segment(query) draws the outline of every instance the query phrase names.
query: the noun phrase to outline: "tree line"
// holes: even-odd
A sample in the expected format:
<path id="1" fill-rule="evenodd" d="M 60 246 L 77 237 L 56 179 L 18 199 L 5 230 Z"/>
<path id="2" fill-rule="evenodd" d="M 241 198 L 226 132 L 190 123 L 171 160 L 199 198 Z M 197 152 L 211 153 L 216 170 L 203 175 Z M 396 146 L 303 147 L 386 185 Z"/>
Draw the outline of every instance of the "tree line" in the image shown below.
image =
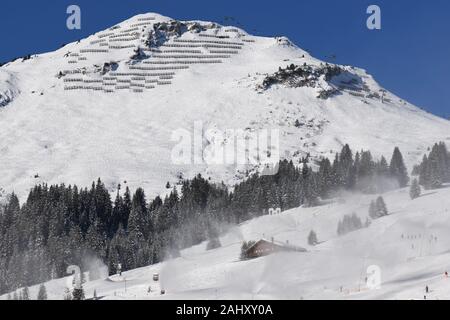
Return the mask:
<path id="1" fill-rule="evenodd" d="M 441 187 L 443 183 L 447 183 L 450 182 L 450 155 L 448 151 L 444 142 L 440 142 L 435 144 L 431 149 L 428 155 L 424 155 L 422 162 L 418 165 L 414 167 L 412 174 L 419 177 L 418 183 L 426 189 L 435 189 Z"/>
<path id="2" fill-rule="evenodd" d="M 92 184 L 90 188 L 79 188 L 75 185 L 37 185 L 30 192 L 24 204 L 20 205 L 18 197 L 14 194 L 10 195 L 7 203 L 0 207 L 0 293 L 8 292 L 23 287 L 65 276 L 67 265 L 79 265 L 83 271 L 90 271 L 90 279 L 99 277 L 98 270 L 92 267 L 92 259 L 99 259 L 107 266 L 110 274 L 116 273 L 119 262 L 123 271 L 159 262 L 168 257 L 177 257 L 181 249 L 197 244 L 209 239 L 212 247 L 220 246 L 217 237 L 226 227 L 268 213 L 269 208 L 280 208 L 284 210 L 300 206 L 317 206 L 322 200 L 333 197 L 334 193 L 341 189 L 375 194 L 407 185 L 409 178 L 400 150 L 396 147 L 389 163 L 384 157 L 375 161 L 369 151 L 354 152 L 346 144 L 331 162 L 327 157 L 314 161 L 308 156 L 298 164 L 285 160 L 280 161 L 278 171 L 275 175 L 265 176 L 254 174 L 235 186 L 232 192 L 222 183 L 213 183 L 199 175 L 189 180 L 180 181 L 164 198 L 158 196 L 148 201 L 143 189 L 139 188 L 132 193 L 128 187 L 123 188 L 119 185 L 116 195 L 111 195 L 100 179 Z"/>

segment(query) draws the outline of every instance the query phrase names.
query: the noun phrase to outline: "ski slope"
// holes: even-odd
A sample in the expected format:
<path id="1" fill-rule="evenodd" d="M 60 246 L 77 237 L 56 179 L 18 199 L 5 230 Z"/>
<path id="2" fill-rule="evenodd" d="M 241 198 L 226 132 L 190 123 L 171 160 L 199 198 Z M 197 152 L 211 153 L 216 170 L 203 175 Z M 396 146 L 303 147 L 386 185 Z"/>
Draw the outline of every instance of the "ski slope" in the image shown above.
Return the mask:
<path id="1" fill-rule="evenodd" d="M 420 199 L 410 200 L 407 189 L 390 192 L 383 195 L 389 210 L 390 215 L 372 221 L 371 226 L 340 236 L 336 235 L 337 222 L 346 214 L 356 213 L 364 221 L 367 216 L 368 206 L 374 196 L 354 194 L 345 194 L 326 205 L 313 208 L 296 208 L 277 215 L 259 217 L 232 228 L 220 237 L 222 247 L 207 252 L 205 243 L 183 250 L 179 258 L 167 260 L 158 264 L 133 270 L 104 279 L 85 282 L 84 287 L 87 298 L 91 298 L 95 289 L 101 299 L 419 299 L 424 300 L 426 285 L 430 289 L 426 300 L 450 299 L 450 281 L 443 273 L 450 270 L 450 185 L 442 189 L 424 192 Z M 240 247 L 243 240 L 258 240 L 263 237 L 270 238 L 307 248 L 308 252 L 285 252 L 245 261 L 239 261 Z M 62 299 L 65 290 L 72 277 L 57 279 L 45 283 L 50 299 Z M 369 265 L 378 265 L 381 270 L 381 288 L 369 289 L 365 283 L 366 272 Z M 316 231 L 320 245 L 312 246 L 307 245 L 307 236 L 311 229 Z M 36 297 L 39 285 L 30 288 L 31 298 Z M 160 282 L 152 281 L 153 273 L 160 273 Z M 163 295 L 159 294 L 161 289 L 167 292 Z M 6 299 L 8 295 L 2 295 L 0 299 Z"/>
<path id="2" fill-rule="evenodd" d="M 170 156 L 177 142 L 172 140 L 172 134 L 181 128 L 193 133 L 194 122 L 202 122 L 204 131 L 212 128 L 217 130 L 242 129 L 247 134 L 260 130 L 278 129 L 280 133 L 279 155 L 297 161 L 308 153 L 313 157 L 332 156 L 347 142 L 354 149 L 370 149 L 376 157 L 389 156 L 395 146 L 399 146 L 410 168 L 420 160 L 428 147 L 439 140 L 450 142 L 450 122 L 427 113 L 386 91 L 383 100 L 373 95 L 383 90 L 365 70 L 348 66 L 340 66 L 359 81 L 363 90 L 346 89 L 343 78 L 336 84 L 319 81 L 317 86 L 293 88 L 277 84 L 266 90 L 258 90 L 265 76 L 289 64 L 319 66 L 321 62 L 283 37 L 275 38 L 253 36 L 240 29 L 201 21 L 183 21 L 188 28 L 175 36 L 171 30 L 155 32 L 155 25 L 165 23 L 176 27 L 179 22 L 154 13 L 147 13 L 132 18 L 53 52 L 34 55 L 26 60 L 19 59 L 0 67 L 0 135 L 0 187 L 7 192 L 17 192 L 23 200 L 30 188 L 39 183 L 62 183 L 86 186 L 100 176 L 112 193 L 119 182 L 133 189 L 142 186 L 151 197 L 163 193 L 166 182 L 176 183 L 181 176 L 188 178 L 200 172 L 205 177 L 231 185 L 246 178 L 246 170 L 257 170 L 258 165 L 175 164 Z M 340 93 L 327 99 L 317 98 L 319 91 L 331 87 L 338 89 Z M 222 140 L 210 141 L 210 145 L 224 145 L 234 137 L 226 137 Z M 144 58 L 133 58 L 139 47 Z M 301 127 L 294 126 L 297 119 L 302 123 Z M 156 41 L 150 48 L 147 41 Z"/>

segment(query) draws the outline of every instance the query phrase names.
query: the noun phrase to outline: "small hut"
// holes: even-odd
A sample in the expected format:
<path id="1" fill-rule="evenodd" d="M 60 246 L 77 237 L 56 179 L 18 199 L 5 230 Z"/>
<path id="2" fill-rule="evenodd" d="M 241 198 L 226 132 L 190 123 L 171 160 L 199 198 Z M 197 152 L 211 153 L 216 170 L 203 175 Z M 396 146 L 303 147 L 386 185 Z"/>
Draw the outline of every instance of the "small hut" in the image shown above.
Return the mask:
<path id="1" fill-rule="evenodd" d="M 270 241 L 265 239 L 261 239 L 255 243 L 247 249 L 246 254 L 247 258 L 251 259 L 271 254 L 277 252 L 306 252 L 306 249 L 296 246 L 290 245 L 289 242 L 280 242 L 276 241 L 272 238 Z"/>

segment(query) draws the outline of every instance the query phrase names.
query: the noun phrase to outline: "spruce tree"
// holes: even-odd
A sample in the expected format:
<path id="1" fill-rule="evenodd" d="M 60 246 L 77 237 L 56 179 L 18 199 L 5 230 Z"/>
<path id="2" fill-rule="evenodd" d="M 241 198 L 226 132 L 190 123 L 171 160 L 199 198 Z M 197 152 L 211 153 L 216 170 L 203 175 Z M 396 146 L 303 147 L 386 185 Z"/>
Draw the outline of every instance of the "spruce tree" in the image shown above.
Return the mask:
<path id="1" fill-rule="evenodd" d="M 372 200 L 369 207 L 369 214 L 370 218 L 375 219 L 379 218 L 378 217 L 376 205 L 375 201 Z"/>
<path id="2" fill-rule="evenodd" d="M 429 188 L 430 175 L 429 172 L 428 163 L 428 159 L 427 155 L 424 155 L 421 163 L 419 166 L 419 184 L 423 186 L 427 189 Z"/>
<path id="3" fill-rule="evenodd" d="M 409 178 L 407 170 L 403 160 L 403 157 L 398 147 L 395 147 L 391 160 L 389 169 L 391 177 L 396 179 L 398 182 L 400 188 L 402 188 L 406 187 L 409 181 Z"/>
<path id="4" fill-rule="evenodd" d="M 148 215 L 144 190 L 142 188 L 138 188 L 133 196 L 130 215 L 128 225 L 128 230 L 129 234 L 136 238 L 136 239 L 143 240 L 147 238 L 147 234 L 148 220 L 149 216 Z"/>
<path id="5" fill-rule="evenodd" d="M 444 142 L 440 142 L 439 146 L 440 146 L 441 157 L 441 161 L 444 173 L 444 179 L 443 177 L 444 182 L 450 182 L 450 153 L 449 153 L 445 143 Z"/>
<path id="6" fill-rule="evenodd" d="M 437 143 L 432 147 L 430 152 L 428 156 L 425 154 L 421 163 L 416 171 L 419 171 L 419 184 L 423 186 L 427 189 L 433 189 L 441 187 L 443 183 L 450 182 L 450 156 L 447 150 L 445 143 L 441 142 L 439 144 Z"/>
<path id="7" fill-rule="evenodd" d="M 388 215 L 388 212 L 387 207 L 383 198 L 384 197 L 379 196 L 376 200 L 376 209 L 377 215 L 378 217 L 382 217 Z"/>
<path id="8" fill-rule="evenodd" d="M 240 260 L 244 260 L 249 258 L 247 254 L 247 250 L 251 247 L 257 242 L 253 241 L 247 241 L 249 242 L 243 241 L 242 245 L 241 246 Z"/>
<path id="9" fill-rule="evenodd" d="M 319 243 L 318 242 L 317 235 L 314 230 L 311 230 L 308 236 L 307 241 L 308 239 L 308 244 L 312 246 L 314 246 Z"/>
<path id="10" fill-rule="evenodd" d="M 363 226 L 361 219 L 354 213 L 350 214 L 352 215 L 344 215 L 343 219 L 342 220 L 338 222 L 337 233 L 339 235 L 345 235 L 345 234 L 362 228 Z"/>
<path id="11" fill-rule="evenodd" d="M 376 170 L 378 175 L 383 177 L 387 177 L 389 174 L 389 167 L 386 159 L 383 155 L 377 165 L 377 166 Z"/>
<path id="12" fill-rule="evenodd" d="M 320 192 L 323 198 L 326 198 L 330 196 L 330 193 L 333 187 L 332 174 L 332 169 L 331 164 L 328 158 L 326 158 L 321 160 L 319 167 L 319 186 Z"/>
<path id="13" fill-rule="evenodd" d="M 303 202 L 306 207 L 311 207 L 316 205 L 318 201 L 318 188 L 315 179 L 314 175 L 311 169 L 304 162 L 302 170 L 302 179 L 304 194 L 304 198 Z"/>
<path id="14" fill-rule="evenodd" d="M 47 295 L 46 288 L 44 284 L 41 284 L 39 288 L 38 294 L 37 296 L 37 300 L 47 300 Z"/>
<path id="15" fill-rule="evenodd" d="M 120 192 L 120 185 L 119 185 L 114 203 L 114 206 L 112 210 L 112 219 L 110 229 L 109 237 L 112 238 L 119 228 L 120 225 L 124 226 L 123 225 L 123 219 L 122 215 L 123 207 L 123 199 L 119 192 Z"/>
<path id="16" fill-rule="evenodd" d="M 377 162 L 375 166 L 376 168 L 375 172 L 376 172 L 375 176 L 375 180 L 376 190 L 373 190 L 375 194 L 375 192 L 379 193 L 387 191 L 394 187 L 391 183 L 387 183 L 387 178 L 389 178 L 389 166 L 384 156 L 382 156 L 379 162 Z"/>
<path id="17" fill-rule="evenodd" d="M 411 198 L 411 199 L 415 199 L 419 197 L 421 193 L 421 189 L 417 179 L 413 179 L 410 189 L 409 193 Z"/>
<path id="18" fill-rule="evenodd" d="M 428 169 L 428 179 L 427 184 L 430 189 L 435 189 L 441 187 L 445 176 L 445 172 L 442 158 L 441 151 L 438 144 L 435 144 L 432 149 L 428 157 L 428 166 L 427 171 Z"/>
<path id="19" fill-rule="evenodd" d="M 353 158 L 352 151 L 347 143 L 342 149 L 339 158 L 339 173 L 341 180 L 342 186 L 348 189 L 352 189 L 354 187 L 356 174 L 354 170 L 353 163 Z"/>
<path id="20" fill-rule="evenodd" d="M 123 198 L 123 204 L 121 212 L 121 220 L 124 230 L 128 230 L 129 217 L 131 210 L 132 205 L 131 202 L 131 194 L 129 189 L 127 185 Z"/>

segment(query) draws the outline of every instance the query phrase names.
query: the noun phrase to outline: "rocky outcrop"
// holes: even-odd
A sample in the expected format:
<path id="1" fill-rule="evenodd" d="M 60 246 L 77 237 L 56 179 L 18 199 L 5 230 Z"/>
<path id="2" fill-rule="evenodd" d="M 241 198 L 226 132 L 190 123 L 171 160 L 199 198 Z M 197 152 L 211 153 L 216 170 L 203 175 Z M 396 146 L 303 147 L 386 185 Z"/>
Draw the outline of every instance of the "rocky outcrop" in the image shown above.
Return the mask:
<path id="1" fill-rule="evenodd" d="M 13 99 L 13 94 L 9 91 L 5 92 L 0 92 L 0 107 L 4 107 L 10 103 Z"/>
<path id="2" fill-rule="evenodd" d="M 326 99 L 334 95 L 338 94 L 343 90 L 353 93 L 362 91 L 366 92 L 363 96 L 370 94 L 366 97 L 380 97 L 375 93 L 370 93 L 367 86 L 361 77 L 351 71 L 348 67 L 344 67 L 327 63 L 318 65 L 309 65 L 305 63 L 302 65 L 296 65 L 292 64 L 284 68 L 280 67 L 278 71 L 272 74 L 266 75 L 261 84 L 257 86 L 257 90 L 266 90 L 275 85 L 281 85 L 292 88 L 301 87 L 308 87 L 318 89 L 318 93 L 317 98 Z"/>
<path id="3" fill-rule="evenodd" d="M 262 89 L 266 89 L 275 84 L 283 84 L 290 87 L 316 87 L 321 77 L 328 82 L 335 76 L 339 75 L 343 70 L 338 66 L 326 64 L 318 67 L 305 64 L 300 66 L 292 64 L 284 68 L 280 67 L 278 71 L 271 75 L 267 75 L 264 79 L 262 85 Z"/>
<path id="4" fill-rule="evenodd" d="M 186 24 L 182 22 L 176 20 L 172 20 L 167 22 L 160 22 L 153 24 L 153 30 L 150 31 L 145 44 L 149 47 L 157 47 L 161 45 L 165 42 L 170 38 L 176 36 L 180 36 L 189 29 Z"/>
<path id="5" fill-rule="evenodd" d="M 197 33 L 205 31 L 210 29 L 214 29 L 219 28 L 219 25 L 215 23 L 186 22 L 184 22 L 173 20 L 166 22 L 158 22 L 153 25 L 153 30 L 150 31 L 148 37 L 146 41 L 146 46 L 151 47 L 157 47 L 161 45 L 169 39 L 173 37 L 178 37 L 187 32 Z"/>
<path id="6" fill-rule="evenodd" d="M 0 107 L 4 107 L 6 106 L 13 101 L 15 97 L 19 94 L 19 90 L 17 88 L 14 77 L 9 73 L 0 71 Z"/>
<path id="7" fill-rule="evenodd" d="M 105 62 L 101 68 L 101 70 L 99 70 L 102 75 L 106 75 L 105 74 L 111 71 L 115 71 L 118 67 L 118 63 L 113 61 L 109 62 Z"/>

